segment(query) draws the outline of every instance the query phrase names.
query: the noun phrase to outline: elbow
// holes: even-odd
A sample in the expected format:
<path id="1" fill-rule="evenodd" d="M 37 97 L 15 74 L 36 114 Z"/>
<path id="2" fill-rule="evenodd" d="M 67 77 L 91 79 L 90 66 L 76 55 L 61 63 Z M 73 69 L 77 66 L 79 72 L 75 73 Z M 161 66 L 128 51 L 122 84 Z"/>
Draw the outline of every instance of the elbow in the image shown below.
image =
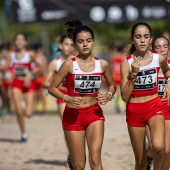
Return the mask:
<path id="1" fill-rule="evenodd" d="M 46 89 L 48 89 L 48 92 L 51 96 L 53 94 L 53 90 L 51 89 L 54 89 L 50 86 Z"/>
<path id="2" fill-rule="evenodd" d="M 124 102 L 128 102 L 130 100 L 125 97 L 122 97 L 122 99 Z"/>
<path id="3" fill-rule="evenodd" d="M 122 95 L 121 93 L 121 97 L 124 102 L 128 102 L 130 98 L 131 97 L 126 96 L 128 95 Z"/>

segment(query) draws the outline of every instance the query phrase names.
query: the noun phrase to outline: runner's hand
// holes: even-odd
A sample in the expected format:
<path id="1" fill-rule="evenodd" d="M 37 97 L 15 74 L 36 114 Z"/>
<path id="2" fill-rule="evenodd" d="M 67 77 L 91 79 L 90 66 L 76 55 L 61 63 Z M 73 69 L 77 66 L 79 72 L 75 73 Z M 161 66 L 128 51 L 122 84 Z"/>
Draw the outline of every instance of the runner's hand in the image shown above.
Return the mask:
<path id="1" fill-rule="evenodd" d="M 27 74 L 24 81 L 24 87 L 29 87 L 31 83 L 31 74 Z"/>
<path id="2" fill-rule="evenodd" d="M 81 103 L 83 99 L 82 97 L 75 97 L 69 96 L 69 98 L 65 101 L 76 107 L 78 107 Z"/>
<path id="3" fill-rule="evenodd" d="M 111 95 L 107 93 L 108 94 L 99 93 L 97 97 L 96 98 L 99 103 L 103 105 L 105 105 L 109 100 L 110 102 L 111 96 Z"/>
<path id="4" fill-rule="evenodd" d="M 132 69 L 132 73 L 136 75 L 138 74 L 140 67 L 140 62 L 141 58 L 139 57 L 140 58 L 134 57 L 134 60 L 131 65 Z"/>

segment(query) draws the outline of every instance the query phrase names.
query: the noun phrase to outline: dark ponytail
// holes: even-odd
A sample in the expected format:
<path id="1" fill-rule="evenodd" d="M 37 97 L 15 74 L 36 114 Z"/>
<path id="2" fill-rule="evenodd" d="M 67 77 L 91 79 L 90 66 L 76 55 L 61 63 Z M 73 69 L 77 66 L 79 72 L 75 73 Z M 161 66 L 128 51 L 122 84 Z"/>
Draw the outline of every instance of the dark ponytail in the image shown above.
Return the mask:
<path id="1" fill-rule="evenodd" d="M 80 20 L 76 19 L 73 20 L 70 20 L 65 23 L 66 34 L 69 38 L 73 40 L 73 42 L 77 42 L 76 41 L 77 34 L 84 31 L 85 32 L 89 32 L 94 40 L 94 34 L 92 30 L 87 26 L 82 24 L 82 22 Z"/>

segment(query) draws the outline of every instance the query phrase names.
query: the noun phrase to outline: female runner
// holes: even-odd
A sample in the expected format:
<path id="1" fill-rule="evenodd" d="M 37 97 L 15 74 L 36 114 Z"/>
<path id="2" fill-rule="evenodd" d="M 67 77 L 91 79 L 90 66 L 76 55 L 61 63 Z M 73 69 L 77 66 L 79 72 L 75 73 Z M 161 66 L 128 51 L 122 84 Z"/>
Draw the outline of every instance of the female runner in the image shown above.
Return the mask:
<path id="1" fill-rule="evenodd" d="M 61 55 L 58 57 L 52 60 L 49 65 L 47 74 L 44 81 L 43 86 L 45 88 L 49 88 L 51 81 L 52 80 L 55 73 L 57 73 L 59 69 L 65 60 L 69 58 L 73 52 L 74 48 L 73 43 L 66 35 L 62 36 L 59 45 L 59 47 L 61 51 Z M 64 109 L 66 105 L 66 102 L 60 99 L 57 99 L 58 110 L 61 118 L 62 119 Z M 60 86 L 59 88 L 62 93 L 67 94 L 67 90 L 66 83 L 67 82 L 63 81 Z"/>
<path id="2" fill-rule="evenodd" d="M 39 65 L 35 59 L 34 55 L 28 51 L 26 49 L 27 42 L 27 38 L 25 34 L 21 33 L 17 33 L 19 34 L 16 34 L 14 40 L 15 48 L 15 52 L 12 52 L 11 56 L 11 60 L 13 65 L 14 75 L 14 79 L 11 86 L 13 91 L 13 95 L 14 99 L 15 109 L 21 134 L 21 142 L 23 142 L 27 140 L 27 135 L 25 130 L 24 119 L 24 115 L 31 118 L 32 114 L 34 105 L 34 91 L 36 90 L 35 85 L 32 79 L 33 76 L 34 78 L 34 72 L 31 71 L 31 64 L 33 61 L 38 68 L 40 66 Z M 26 106 L 24 110 L 23 109 L 22 105 L 23 97 L 25 97 L 25 102 Z M 35 73 L 39 71 L 37 69 Z"/>
<path id="3" fill-rule="evenodd" d="M 147 163 L 145 147 L 145 127 L 147 124 L 150 130 L 154 161 L 153 170 L 160 170 L 161 168 L 164 156 L 164 124 L 165 124 L 163 107 L 160 99 L 157 92 L 158 89 L 157 78 L 160 66 L 167 80 L 167 84 L 165 90 L 164 97 L 167 96 L 170 101 L 170 71 L 165 57 L 156 53 L 152 53 L 149 49 L 150 44 L 152 40 L 152 32 L 150 27 L 147 23 L 141 22 L 137 22 L 132 28 L 131 32 L 131 36 L 132 46 L 130 50 L 130 55 L 122 62 L 121 67 L 121 74 L 122 78 L 121 83 L 121 92 L 122 98 L 127 104 L 126 113 L 126 117 L 128 128 L 130 138 L 135 157 L 135 170 L 146 170 Z"/>
<path id="4" fill-rule="evenodd" d="M 170 166 L 170 130 L 169 132 L 170 126 L 170 110 L 169 106 L 167 102 L 167 98 L 163 98 L 164 92 L 166 85 L 167 82 L 162 72 L 162 70 L 160 70 L 158 76 L 158 95 L 160 96 L 162 103 L 164 111 L 165 123 L 165 152 L 163 162 L 161 168 L 161 170 L 169 170 Z M 152 49 L 166 58 L 168 62 L 169 68 L 170 66 L 170 56 L 168 56 L 169 48 L 169 41 L 166 37 L 162 36 L 160 36 L 153 40 L 152 45 Z M 149 147 L 147 150 L 148 161 L 147 170 L 150 170 L 152 163 L 153 154 L 152 151 L 152 145 L 150 141 L 150 135 L 148 127 L 147 128 L 147 135 L 149 143 Z"/>
<path id="5" fill-rule="evenodd" d="M 86 139 L 89 151 L 89 162 L 92 170 L 102 170 L 101 154 L 101 150 L 103 141 L 104 131 L 104 117 L 101 109 L 98 103 L 105 105 L 112 97 L 116 90 L 116 87 L 112 77 L 111 71 L 109 65 L 106 61 L 98 59 L 92 55 L 92 50 L 94 42 L 94 34 L 92 30 L 87 26 L 82 24 L 79 20 L 72 20 L 65 23 L 65 25 L 67 30 L 66 34 L 73 40 L 74 45 L 78 51 L 78 55 L 67 60 L 60 68 L 51 84 L 49 88 L 49 93 L 55 97 L 64 100 L 66 103 L 66 107 L 63 114 L 63 127 L 66 139 L 71 157 L 74 170 L 83 170 L 85 166 L 85 139 Z M 108 84 L 108 92 L 105 94 L 99 92 L 102 76 L 103 74 Z M 60 84 L 65 78 L 68 91 L 67 95 L 61 92 L 58 88 Z"/>
<path id="6" fill-rule="evenodd" d="M 62 36 L 59 45 L 59 47 L 61 51 L 61 55 L 53 60 L 51 62 L 49 65 L 47 74 L 44 82 L 43 85 L 44 88 L 48 88 L 50 85 L 51 81 L 54 76 L 54 74 L 58 72 L 59 69 L 65 60 L 69 58 L 73 52 L 74 48 L 73 43 L 66 35 Z M 58 106 L 58 110 L 61 120 L 63 116 L 63 112 L 66 105 L 66 102 L 60 99 L 57 99 L 56 101 Z M 60 84 L 59 89 L 62 93 L 66 94 L 68 93 L 67 91 L 66 82 L 65 80 Z M 66 165 L 67 168 L 69 166 L 67 162 Z"/>

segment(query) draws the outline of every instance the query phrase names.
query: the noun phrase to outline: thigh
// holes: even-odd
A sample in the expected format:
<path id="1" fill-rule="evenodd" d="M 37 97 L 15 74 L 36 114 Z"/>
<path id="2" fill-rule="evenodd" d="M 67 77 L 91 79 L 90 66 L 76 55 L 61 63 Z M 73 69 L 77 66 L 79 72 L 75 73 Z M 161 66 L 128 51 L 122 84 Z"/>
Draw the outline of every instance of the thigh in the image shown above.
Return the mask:
<path id="1" fill-rule="evenodd" d="M 141 161 L 146 159 L 145 143 L 145 127 L 134 127 L 128 126 L 128 130 L 131 142 L 135 157 L 137 163 L 138 162 L 143 162 Z"/>
<path id="2" fill-rule="evenodd" d="M 151 139 L 150 132 L 148 125 L 146 125 L 146 135 L 149 143 L 149 147 L 152 147 Z"/>
<path id="3" fill-rule="evenodd" d="M 69 152 L 71 156 L 72 161 L 74 165 L 77 164 L 82 163 L 82 161 L 85 165 L 85 131 L 72 131 L 64 130 L 64 132 L 66 140 L 68 146 Z"/>
<path id="4" fill-rule="evenodd" d="M 86 131 L 86 135 L 87 143 L 89 151 L 89 155 L 91 155 L 95 153 L 99 153 L 100 155 L 101 151 L 103 142 L 104 134 L 104 122 L 99 120 L 100 121 L 96 121 L 90 124 L 87 129 Z"/>
<path id="5" fill-rule="evenodd" d="M 63 113 L 66 105 L 66 103 L 60 103 L 62 104 L 58 104 L 58 109 L 60 117 L 61 119 L 63 117 Z"/>
<path id="6" fill-rule="evenodd" d="M 23 93 L 20 89 L 16 88 L 12 89 L 12 95 L 13 93 L 12 97 L 13 95 L 14 105 L 17 112 L 20 110 L 22 110 L 22 103 L 23 97 Z"/>
<path id="7" fill-rule="evenodd" d="M 151 118 L 148 122 L 148 127 L 149 125 L 151 139 L 152 145 L 159 145 L 159 146 L 164 144 L 165 128 L 165 123 L 164 116 L 160 116 L 162 115 L 158 116 L 155 116 Z"/>
<path id="8" fill-rule="evenodd" d="M 34 102 L 35 92 L 32 91 L 25 93 L 25 95 L 26 108 L 25 112 L 26 116 L 31 116 L 33 111 L 34 106 Z"/>

